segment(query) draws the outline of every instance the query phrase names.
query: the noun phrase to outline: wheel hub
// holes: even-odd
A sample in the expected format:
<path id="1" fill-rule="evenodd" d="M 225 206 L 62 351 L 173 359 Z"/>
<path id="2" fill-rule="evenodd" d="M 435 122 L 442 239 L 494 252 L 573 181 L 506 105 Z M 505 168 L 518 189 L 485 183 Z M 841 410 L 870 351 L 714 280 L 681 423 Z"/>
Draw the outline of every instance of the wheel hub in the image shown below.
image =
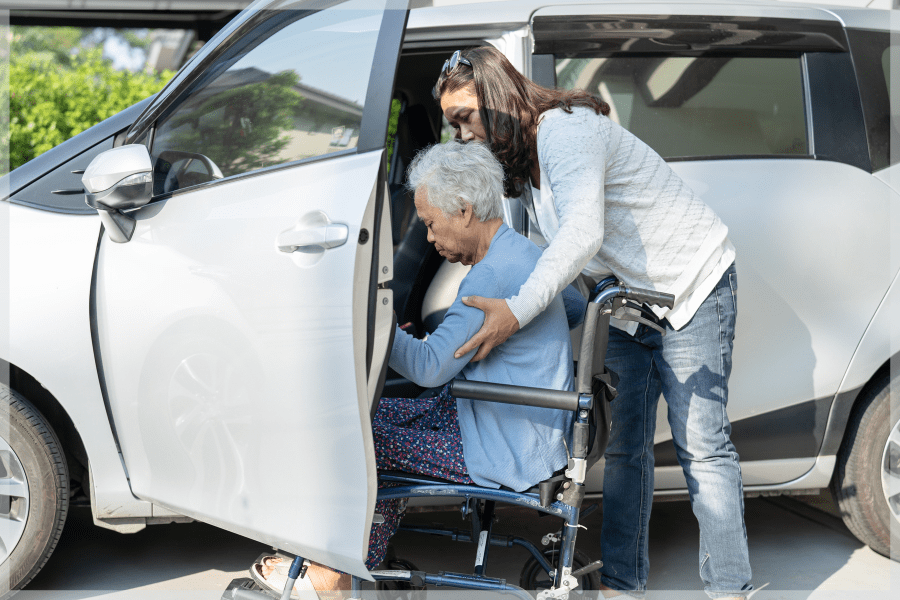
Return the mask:
<path id="1" fill-rule="evenodd" d="M 25 528 L 28 514 L 30 498 L 28 483 L 24 468 L 18 457 L 6 440 L 0 437 L 0 565 L 4 562 L 13 551 L 20 540 Z"/>
<path id="2" fill-rule="evenodd" d="M 900 522 L 900 419 L 892 428 L 884 447 L 881 464 L 881 472 L 882 490 L 889 509 L 895 521 Z"/>

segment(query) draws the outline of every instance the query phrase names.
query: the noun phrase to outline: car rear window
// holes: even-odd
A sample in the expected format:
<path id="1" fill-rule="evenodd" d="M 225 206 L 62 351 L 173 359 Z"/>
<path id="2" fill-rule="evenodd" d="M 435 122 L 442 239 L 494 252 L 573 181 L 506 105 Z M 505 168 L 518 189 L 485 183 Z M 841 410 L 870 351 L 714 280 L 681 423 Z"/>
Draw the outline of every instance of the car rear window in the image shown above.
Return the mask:
<path id="1" fill-rule="evenodd" d="M 557 85 L 564 88 L 584 88 L 610 104 L 612 119 L 636 135 L 667 159 L 742 156 L 796 156 L 809 154 L 801 59 L 797 57 L 684 56 L 624 55 L 626 56 L 555 58 Z"/>

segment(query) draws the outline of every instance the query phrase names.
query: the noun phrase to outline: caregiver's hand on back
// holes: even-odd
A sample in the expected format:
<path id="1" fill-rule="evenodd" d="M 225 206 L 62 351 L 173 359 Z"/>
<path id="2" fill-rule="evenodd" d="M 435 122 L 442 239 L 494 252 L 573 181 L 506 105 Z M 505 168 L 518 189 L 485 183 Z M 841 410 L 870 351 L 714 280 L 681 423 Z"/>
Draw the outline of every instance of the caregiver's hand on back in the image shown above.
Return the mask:
<path id="1" fill-rule="evenodd" d="M 465 305 L 482 310 L 485 314 L 484 322 L 480 330 L 461 347 L 455 352 L 455 357 L 459 358 L 478 347 L 478 351 L 469 362 L 476 362 L 485 358 L 493 348 L 503 343 L 519 329 L 519 322 L 509 308 L 505 299 L 484 298 L 479 296 L 462 297 L 462 301 Z"/>

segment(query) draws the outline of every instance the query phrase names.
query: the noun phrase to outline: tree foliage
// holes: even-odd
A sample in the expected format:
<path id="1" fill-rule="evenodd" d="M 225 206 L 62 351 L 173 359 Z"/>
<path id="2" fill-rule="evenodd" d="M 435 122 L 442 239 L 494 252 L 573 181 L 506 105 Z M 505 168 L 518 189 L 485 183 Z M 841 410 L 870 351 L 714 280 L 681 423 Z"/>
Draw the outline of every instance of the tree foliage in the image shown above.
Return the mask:
<path id="1" fill-rule="evenodd" d="M 391 110 L 389 118 L 387 139 L 386 143 L 388 174 L 390 171 L 391 161 L 394 149 L 400 114 L 402 106 L 400 100 L 394 98 L 391 103 Z"/>
<path id="2" fill-rule="evenodd" d="M 124 30 L 121 34 L 125 41 L 134 48 L 140 48 L 146 51 L 149 50 L 153 40 L 150 36 L 146 35 L 146 29 L 142 35 L 131 30 Z"/>
<path id="3" fill-rule="evenodd" d="M 304 99 L 294 88 L 300 78 L 294 71 L 284 71 L 270 76 L 264 80 L 245 84 L 204 97 L 199 93 L 196 106 L 185 105 L 177 115 L 161 126 L 158 135 L 167 137 L 166 147 L 197 152 L 210 158 L 226 176 L 251 170 L 279 162 L 278 157 L 290 140 L 286 132 L 293 129 L 294 119 Z"/>
<path id="4" fill-rule="evenodd" d="M 14 55 L 20 55 L 38 53 L 65 65 L 71 64 L 74 52 L 86 35 L 86 30 L 74 27 L 39 27 L 11 26 L 12 39 L 11 46 Z"/>
<path id="5" fill-rule="evenodd" d="M 170 71 L 161 73 L 117 71 L 104 59 L 100 48 L 82 49 L 75 54 L 70 53 L 80 39 L 81 31 L 75 28 L 21 28 L 26 30 L 51 29 L 60 31 L 14 33 L 9 64 L 9 168 L 13 169 L 64 141 L 160 90 L 173 75 Z M 5 157 L 0 155 L 0 163 L 5 163 Z"/>

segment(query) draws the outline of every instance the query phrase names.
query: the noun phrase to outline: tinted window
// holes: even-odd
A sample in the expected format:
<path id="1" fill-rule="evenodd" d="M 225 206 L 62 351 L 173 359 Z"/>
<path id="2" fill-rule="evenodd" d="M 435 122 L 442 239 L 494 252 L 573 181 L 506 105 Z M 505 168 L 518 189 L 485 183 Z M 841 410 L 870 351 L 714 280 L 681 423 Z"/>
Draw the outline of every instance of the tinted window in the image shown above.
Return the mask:
<path id="1" fill-rule="evenodd" d="M 154 193 L 159 194 L 209 181 L 287 162 L 343 151 L 356 147 L 382 12 L 369 0 L 350 0 L 326 11 L 300 10 L 296 7 L 310 3 L 283 3 L 284 10 L 270 10 L 258 19 L 259 24 L 224 52 L 180 100 L 158 122 L 151 154 L 155 160 Z"/>
<path id="2" fill-rule="evenodd" d="M 887 32 L 856 30 L 847 30 L 859 85 L 866 125 L 872 168 L 875 171 L 900 162 L 900 104 L 900 98 L 891 98 L 890 65 L 900 65 L 900 44 L 891 45 L 891 35 Z M 893 115 L 891 101 L 893 99 Z"/>
<path id="3" fill-rule="evenodd" d="M 666 158 L 742 155 L 808 155 L 807 134 L 801 63 L 799 58 L 614 56 L 606 58 L 565 58 L 556 60 L 557 84 L 563 88 L 585 88 L 609 103 L 612 109 L 610 117 L 640 138 Z"/>

